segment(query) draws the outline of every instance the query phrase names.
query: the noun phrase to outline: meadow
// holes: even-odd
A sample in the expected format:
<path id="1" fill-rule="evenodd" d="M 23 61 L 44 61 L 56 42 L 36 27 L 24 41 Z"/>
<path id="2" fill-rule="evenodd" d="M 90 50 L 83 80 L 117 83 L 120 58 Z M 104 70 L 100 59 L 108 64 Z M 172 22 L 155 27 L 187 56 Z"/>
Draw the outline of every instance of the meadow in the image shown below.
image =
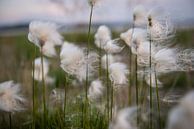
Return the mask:
<path id="1" fill-rule="evenodd" d="M 32 87 L 33 82 L 32 77 L 32 62 L 34 58 L 33 52 L 35 47 L 27 39 L 27 32 L 25 35 L 0 37 L 0 70 L 1 72 L 0 77 L 0 81 L 13 80 L 16 82 L 20 82 L 22 87 L 22 94 L 26 97 L 27 101 L 25 106 L 26 110 L 22 112 L 17 112 L 12 114 L 11 119 L 12 119 L 11 124 L 13 129 L 29 129 L 33 127 L 32 125 L 33 121 L 32 116 L 32 96 L 33 92 Z M 47 93 L 48 111 L 48 115 L 46 124 L 48 129 L 59 129 L 63 128 L 72 129 L 79 129 L 84 127 L 84 122 L 85 117 L 83 113 L 84 107 L 84 89 L 83 85 L 75 82 L 75 78 L 64 73 L 60 67 L 60 59 L 58 58 L 50 59 L 51 64 L 50 68 L 49 75 L 55 77 L 54 83 L 47 85 Z M 167 120 L 167 116 L 170 109 L 177 104 L 176 99 L 180 98 L 192 88 L 187 86 L 192 84 L 193 86 L 194 82 L 191 78 L 193 77 L 193 72 L 188 73 L 182 72 L 174 72 L 165 75 L 162 79 L 164 83 L 164 87 L 160 91 L 160 95 L 161 99 L 165 96 L 169 97 L 172 102 L 160 102 L 161 108 L 162 123 L 164 127 Z M 87 124 L 87 128 L 92 129 L 104 129 L 108 128 L 109 122 L 107 119 L 106 114 L 103 113 L 91 103 L 91 104 L 88 108 L 89 111 Z M 35 100 L 35 106 L 36 110 L 35 115 L 35 128 L 43 128 L 43 121 L 41 107 L 41 86 L 41 82 L 35 82 L 36 87 Z M 189 48 L 193 47 L 192 41 L 194 40 L 193 38 L 194 30 L 182 30 L 176 32 L 175 40 L 182 46 Z M 65 114 L 63 107 L 64 102 L 60 103 L 52 103 L 49 97 L 52 93 L 53 89 L 57 88 L 62 89 L 66 88 L 67 91 L 65 103 L 66 105 Z M 87 34 L 83 33 L 70 33 L 62 35 L 67 41 L 76 43 L 78 45 L 82 46 L 86 46 L 87 38 Z M 6 129 L 10 128 L 10 122 L 9 113 L 1 112 L 1 119 L 0 117 L 1 124 L 0 129 Z M 126 98 L 127 94 L 124 90 L 119 94 L 125 94 L 120 98 L 123 104 L 118 107 L 126 107 L 128 104 Z M 94 38 L 92 38 L 91 47 L 93 50 L 97 49 L 94 43 Z M 148 123 L 145 122 L 141 128 L 143 129 L 147 129 Z M 119 37 L 119 32 L 114 32 L 112 37 Z M 155 121 L 154 127 L 158 127 L 157 121 Z M 142 87 L 147 87 L 145 83 L 143 83 Z M 130 106 L 135 104 L 135 102 L 131 102 Z M 37 57 L 41 53 L 37 52 L 36 55 Z M 94 29 L 91 37 L 94 37 Z M 144 105 L 146 110 L 149 106 Z M 124 60 L 128 60 L 127 55 Z M 122 53 L 126 53 L 127 49 Z M 135 87 L 132 91 L 135 92 Z M 145 95 L 141 97 L 146 98 Z M 135 100 L 134 96 L 131 97 Z M 157 110 L 154 109 L 156 114 Z M 156 101 L 154 105 L 157 105 Z M 59 48 L 58 51 L 59 54 Z"/>

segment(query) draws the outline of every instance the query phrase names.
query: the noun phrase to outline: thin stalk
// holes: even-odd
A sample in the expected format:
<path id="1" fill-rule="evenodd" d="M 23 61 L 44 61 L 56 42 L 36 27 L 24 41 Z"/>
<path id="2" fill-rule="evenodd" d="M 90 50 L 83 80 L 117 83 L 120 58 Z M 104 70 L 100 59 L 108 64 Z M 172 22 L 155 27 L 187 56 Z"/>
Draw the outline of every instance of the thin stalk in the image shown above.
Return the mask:
<path id="1" fill-rule="evenodd" d="M 42 47 L 41 45 L 41 60 L 42 74 L 42 82 L 43 86 L 42 90 L 43 94 L 43 112 L 44 110 L 43 120 L 44 124 L 42 125 L 44 125 L 44 129 L 46 129 L 46 119 L 47 115 L 46 106 L 46 88 L 44 74 L 43 58 L 43 54 Z"/>
<path id="2" fill-rule="evenodd" d="M 112 81 L 110 86 L 111 88 L 111 112 L 110 117 L 112 121 L 113 114 L 113 110 L 114 96 L 114 88 L 112 83 Z"/>
<path id="3" fill-rule="evenodd" d="M 64 84 L 65 82 L 64 87 L 65 92 L 64 99 L 64 127 L 66 127 L 66 112 L 67 98 L 67 83 L 66 74 L 64 80 L 65 81 Z"/>
<path id="4" fill-rule="evenodd" d="M 136 54 L 135 56 L 135 77 L 136 91 L 136 104 L 138 108 L 139 104 L 139 100 L 138 97 L 139 99 L 138 95 L 139 97 L 138 88 L 138 74 L 137 73 L 138 69 L 137 60 L 138 56 Z M 137 117 L 137 126 L 139 123 L 139 117 Z M 137 111 L 137 116 L 138 114 L 138 109 Z"/>
<path id="5" fill-rule="evenodd" d="M 130 60 L 129 65 L 129 75 L 128 80 L 129 82 L 128 85 L 129 83 L 128 88 L 128 106 L 130 106 L 132 102 L 132 94 L 131 96 L 132 90 L 132 78 L 131 80 L 132 76 L 132 73 L 131 75 L 132 72 L 131 73 L 132 70 L 132 54 L 130 50 L 129 55 L 129 62 Z"/>
<path id="6" fill-rule="evenodd" d="M 12 129 L 12 113 L 10 111 L 9 116 L 9 124 L 10 126 L 9 125 L 10 129 Z"/>
<path id="7" fill-rule="evenodd" d="M 152 65 L 152 60 L 151 53 L 152 55 L 151 50 L 151 46 L 152 48 L 151 44 L 152 40 L 151 42 L 151 32 L 150 30 L 150 35 L 149 48 L 149 53 L 150 53 L 149 57 L 149 61 L 150 73 L 150 87 L 149 91 L 150 95 L 150 129 L 152 129 L 152 107 L 153 109 L 152 105 L 153 107 L 152 102 L 152 75 L 151 71 Z"/>
<path id="8" fill-rule="evenodd" d="M 100 43 L 99 56 L 99 71 L 98 75 L 99 73 L 99 78 L 101 78 L 102 74 L 102 62 L 101 61 L 102 55 L 101 42 Z"/>
<path id="9" fill-rule="evenodd" d="M 109 106 L 109 102 L 110 104 L 109 99 L 109 89 L 110 91 L 109 82 L 109 64 L 108 57 L 108 53 L 106 53 L 106 76 L 107 90 L 107 119 L 108 121 L 110 117 L 109 116 L 110 111 Z"/>
<path id="10" fill-rule="evenodd" d="M 33 104 L 33 114 L 32 112 L 33 120 L 32 129 L 35 129 L 35 111 L 36 113 L 35 104 L 35 81 L 34 77 L 35 63 L 36 51 L 36 47 L 34 47 L 34 54 L 32 64 L 32 68 L 33 72 L 32 77 L 32 96 L 33 102 L 32 100 Z"/>
<path id="11" fill-rule="evenodd" d="M 158 113 L 159 119 L 159 126 L 160 128 L 158 129 L 162 129 L 161 124 L 161 120 L 160 107 L 160 101 L 159 94 L 158 85 L 157 78 L 156 67 L 154 67 L 155 78 L 156 88 L 157 102 Z"/>
<path id="12" fill-rule="evenodd" d="M 84 124 L 84 128 L 87 128 L 88 122 L 87 117 L 87 113 L 88 99 L 88 84 L 89 80 L 88 73 L 89 75 L 88 63 L 86 63 L 86 77 L 85 92 L 85 115 Z M 87 60 L 88 62 L 88 58 L 90 50 L 90 43 L 91 33 L 90 35 L 91 31 L 91 25 L 92 21 L 93 9 L 93 5 L 91 4 L 90 16 L 89 21 L 88 35 L 87 40 L 88 38 L 87 45 L 87 54 L 86 52 L 87 56 Z"/>
<path id="13" fill-rule="evenodd" d="M 131 49 L 129 55 L 130 59 L 129 72 L 129 85 L 128 89 L 129 93 L 128 100 L 129 106 L 131 103 L 131 98 L 132 88 L 131 90 L 132 84 L 132 73 L 131 75 L 132 71 L 132 54 Z M 133 21 L 132 26 L 132 33 L 130 39 L 130 43 L 132 43 L 133 36 L 134 32 L 134 29 L 135 25 Z"/>

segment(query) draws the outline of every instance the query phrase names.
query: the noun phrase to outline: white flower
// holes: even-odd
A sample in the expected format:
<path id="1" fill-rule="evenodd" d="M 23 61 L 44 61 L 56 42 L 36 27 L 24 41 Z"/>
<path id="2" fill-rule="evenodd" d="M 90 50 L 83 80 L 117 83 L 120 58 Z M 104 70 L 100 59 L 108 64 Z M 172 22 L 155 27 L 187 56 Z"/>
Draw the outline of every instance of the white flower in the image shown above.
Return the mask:
<path id="1" fill-rule="evenodd" d="M 0 110 L 7 112 L 12 112 L 25 110 L 26 109 L 22 107 L 26 100 L 19 94 L 20 90 L 20 85 L 18 84 L 16 84 L 12 81 L 5 81 L 7 82 L 0 83 Z"/>
<path id="2" fill-rule="evenodd" d="M 37 81 L 41 82 L 42 80 L 42 69 L 41 58 L 39 57 L 40 58 L 36 58 L 34 62 L 35 67 L 34 68 L 34 79 Z M 53 84 L 54 83 L 54 79 L 48 76 L 49 70 L 49 64 L 48 59 L 47 61 L 44 57 L 43 59 L 43 69 L 44 71 L 43 76 L 45 80 L 46 83 L 49 84 Z"/>
<path id="3" fill-rule="evenodd" d="M 157 17 L 153 15 L 153 11 L 150 11 L 148 14 L 148 36 L 152 36 L 150 38 L 154 41 L 160 43 L 160 45 L 169 46 L 172 44 L 170 43 L 172 39 L 173 37 L 174 39 L 174 36 L 175 30 L 173 25 L 167 16 L 163 16 L 158 18 Z"/>
<path id="4" fill-rule="evenodd" d="M 94 82 L 93 80 L 90 86 L 88 92 L 88 97 L 91 101 L 99 99 L 103 94 L 104 88 L 104 86 L 103 86 L 101 81 L 99 80 L 95 80 Z"/>
<path id="5" fill-rule="evenodd" d="M 193 99 L 194 101 L 194 91 L 192 91 L 189 93 L 181 100 L 180 105 L 190 112 L 193 116 L 194 119 L 194 104 Z"/>
<path id="6" fill-rule="evenodd" d="M 174 108 L 173 109 L 169 114 L 167 125 L 167 129 L 193 129 L 194 127 L 193 121 L 194 119 L 193 120 L 192 116 L 189 111 L 188 111 L 184 108 L 180 106 L 178 106 Z"/>
<path id="7" fill-rule="evenodd" d="M 58 26 L 55 24 L 50 22 L 32 21 L 29 25 L 29 30 L 28 39 L 37 46 L 41 48 L 42 45 L 43 49 L 43 54 L 51 57 L 56 56 L 56 52 L 54 48 L 57 45 L 61 45 L 62 43 L 63 37 L 59 34 L 58 30 L 57 32 Z"/>
<path id="8" fill-rule="evenodd" d="M 109 129 L 137 129 L 136 121 L 137 113 L 137 109 L 136 107 L 132 107 L 130 108 L 125 108 L 121 110 L 118 112 L 114 121 L 115 121 L 113 124 L 113 122 L 109 125 Z"/>
<path id="9" fill-rule="evenodd" d="M 113 40 L 109 40 L 104 47 L 104 50 L 108 53 L 117 53 L 121 52 L 124 47 L 119 46 L 119 44 Z"/>
<path id="10" fill-rule="evenodd" d="M 115 62 L 115 59 L 114 56 L 112 56 L 111 54 L 105 55 L 103 57 L 101 57 L 102 67 L 105 69 L 107 68 L 107 63 L 108 63 L 108 67 L 111 64 Z M 108 59 L 108 62 L 107 62 L 107 59 Z M 107 58 L 107 57 L 109 57 Z"/>
<path id="11" fill-rule="evenodd" d="M 134 24 L 136 26 L 142 26 L 146 25 L 147 21 L 146 17 L 147 13 L 147 10 L 141 5 L 137 6 L 133 9 Z"/>
<path id="12" fill-rule="evenodd" d="M 168 120 L 167 129 L 193 129 L 194 127 L 193 120 L 194 122 L 194 101 L 193 103 L 194 95 L 194 91 L 189 92 L 186 96 L 182 98 L 178 106 L 173 109 L 170 113 Z"/>
<path id="13" fill-rule="evenodd" d="M 179 70 L 181 71 L 185 71 L 192 70 L 194 69 L 194 49 L 187 49 L 183 50 L 180 50 L 178 53 L 177 58 L 177 62 L 179 66 Z"/>
<path id="14" fill-rule="evenodd" d="M 96 46 L 102 49 L 104 48 L 104 47 L 107 43 L 107 42 L 111 40 L 111 32 L 109 28 L 107 26 L 103 25 L 99 27 L 95 35 L 95 42 Z"/>
<path id="15" fill-rule="evenodd" d="M 127 82 L 127 74 L 130 72 L 127 70 L 127 66 L 125 64 L 118 62 L 116 63 L 114 63 L 109 66 L 109 74 L 110 80 L 114 83 L 112 84 L 119 85 L 126 84 Z"/>
<path id="16" fill-rule="evenodd" d="M 127 31 L 120 34 L 120 38 L 125 41 L 125 42 L 130 48 L 132 46 L 132 42 L 135 42 L 133 41 L 138 42 L 142 42 L 147 40 L 147 31 L 145 29 L 137 28 L 132 29 L 134 28 L 130 29 Z"/>
<path id="17" fill-rule="evenodd" d="M 85 80 L 86 76 L 86 71 L 88 65 L 88 76 L 92 76 L 95 71 L 95 66 L 98 59 L 98 57 L 96 53 L 89 53 L 88 57 L 87 59 L 87 55 L 84 52 L 84 50 L 73 44 L 66 42 L 65 42 L 61 50 L 60 56 L 61 62 L 61 66 L 63 70 L 69 74 L 76 76 L 77 80 L 78 78 L 80 82 L 81 81 Z"/>

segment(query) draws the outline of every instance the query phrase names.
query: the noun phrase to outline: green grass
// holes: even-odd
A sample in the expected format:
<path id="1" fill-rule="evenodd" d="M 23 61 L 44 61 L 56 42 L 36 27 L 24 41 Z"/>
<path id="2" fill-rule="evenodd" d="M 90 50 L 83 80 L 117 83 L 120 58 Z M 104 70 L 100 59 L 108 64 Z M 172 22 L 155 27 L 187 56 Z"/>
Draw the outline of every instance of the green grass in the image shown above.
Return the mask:
<path id="1" fill-rule="evenodd" d="M 33 53 L 34 49 L 33 44 L 28 41 L 26 35 L 20 35 L 22 36 L 8 37 L 0 37 L 0 75 L 0 82 L 12 79 L 22 84 L 22 91 L 29 101 L 26 107 L 28 109 L 24 112 L 18 113 L 13 114 L 12 119 L 13 120 L 12 125 L 12 129 L 31 129 L 32 123 L 31 107 L 32 85 L 32 81 L 31 77 L 32 67 Z M 83 127 L 83 121 L 84 95 L 84 88 L 79 83 L 80 87 L 73 87 L 73 81 L 76 79 L 72 76 L 67 76 L 67 82 L 68 90 L 65 117 L 64 116 L 63 108 L 59 105 L 60 106 L 54 106 L 54 109 L 51 110 L 49 105 L 49 109 L 47 121 L 47 128 L 52 129 L 79 129 Z M 47 89 L 48 96 L 53 88 L 64 88 L 65 79 L 65 75 L 64 71 L 60 67 L 60 62 L 59 57 L 54 59 L 49 59 L 51 62 L 51 70 L 49 74 L 50 76 L 55 77 L 55 81 L 54 85 L 48 86 Z M 108 129 L 108 122 L 106 118 L 106 114 L 101 113 L 93 104 L 88 107 L 89 111 L 89 129 Z M 185 89 L 187 82 L 187 78 L 186 73 L 171 73 L 160 78 L 165 82 L 165 88 L 167 92 L 170 89 L 174 82 L 176 81 L 174 90 L 180 88 Z M 193 40 L 194 31 L 187 31 L 178 31 L 175 42 L 183 46 L 190 48 L 194 46 Z M 68 41 L 76 43 L 82 46 L 87 46 L 87 34 L 83 33 L 71 33 L 69 34 L 64 34 L 64 39 Z M 7 113 L 0 112 L 0 129 L 5 129 L 9 128 L 9 119 Z M 37 129 L 42 128 L 43 117 L 42 113 L 41 106 L 37 106 L 36 119 L 35 124 Z M 36 96 L 36 105 L 41 105 L 41 93 L 38 92 Z M 97 50 L 93 42 L 94 40 L 94 35 L 91 35 L 91 46 L 90 46 L 92 50 Z M 41 83 L 37 83 L 37 87 L 38 91 L 41 91 Z M 164 113 L 160 115 L 165 117 L 163 117 L 162 122 L 164 123 L 166 118 Z M 119 33 L 113 33 L 113 37 L 118 37 Z M 37 52 L 36 56 L 38 57 L 41 54 Z M 176 80 L 175 77 L 179 77 L 177 81 Z M 58 53 L 60 51 L 58 47 Z M 49 99 L 47 96 L 47 102 Z M 191 82 L 194 84 L 194 81 Z M 167 109 L 163 109 L 166 111 Z"/>

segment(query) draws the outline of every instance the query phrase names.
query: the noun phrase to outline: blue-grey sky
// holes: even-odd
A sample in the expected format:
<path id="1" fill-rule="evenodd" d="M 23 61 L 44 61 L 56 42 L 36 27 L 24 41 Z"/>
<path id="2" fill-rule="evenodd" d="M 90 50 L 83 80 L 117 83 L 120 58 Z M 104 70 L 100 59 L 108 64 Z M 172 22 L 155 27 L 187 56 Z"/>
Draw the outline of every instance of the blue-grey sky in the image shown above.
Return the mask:
<path id="1" fill-rule="evenodd" d="M 89 6 L 86 0 L 0 0 L 0 26 L 9 25 L 28 23 L 32 20 L 50 20 L 65 24 L 85 24 L 88 22 L 89 10 Z M 132 14 L 131 11 L 135 6 L 140 4 L 150 8 L 156 7 L 160 7 L 168 13 L 173 21 L 178 23 L 185 22 L 183 23 L 189 22 L 193 23 L 194 19 L 194 0 L 99 0 L 99 3 L 95 7 L 94 13 L 93 22 L 98 23 L 107 22 L 111 23 L 126 22 L 130 22 Z"/>

